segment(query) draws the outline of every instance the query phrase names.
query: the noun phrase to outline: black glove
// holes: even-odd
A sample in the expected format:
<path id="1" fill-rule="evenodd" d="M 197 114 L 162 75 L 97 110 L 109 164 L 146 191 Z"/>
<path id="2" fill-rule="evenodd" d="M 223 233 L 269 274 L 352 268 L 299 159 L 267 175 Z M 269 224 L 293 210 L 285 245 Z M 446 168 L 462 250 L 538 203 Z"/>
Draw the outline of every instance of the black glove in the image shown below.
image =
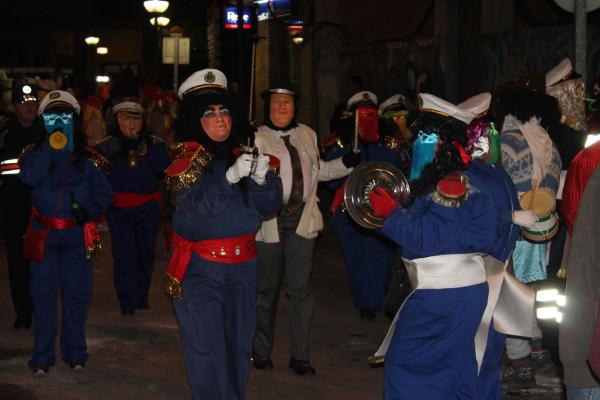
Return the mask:
<path id="1" fill-rule="evenodd" d="M 360 163 L 360 153 L 355 153 L 351 149 L 348 153 L 344 154 L 341 158 L 343 163 L 346 168 L 350 168 L 354 167 Z"/>
<path id="2" fill-rule="evenodd" d="M 77 225 L 84 225 L 88 220 L 88 213 L 86 209 L 80 206 L 79 207 L 73 208 L 72 207 L 71 212 L 74 218 Z"/>

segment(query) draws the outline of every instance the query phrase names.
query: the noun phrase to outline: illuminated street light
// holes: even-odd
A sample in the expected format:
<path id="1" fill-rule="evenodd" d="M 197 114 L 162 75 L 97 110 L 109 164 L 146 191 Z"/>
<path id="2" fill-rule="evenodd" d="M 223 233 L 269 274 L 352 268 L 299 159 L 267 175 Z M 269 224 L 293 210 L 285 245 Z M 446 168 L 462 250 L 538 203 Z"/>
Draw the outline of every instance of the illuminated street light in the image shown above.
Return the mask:
<path id="1" fill-rule="evenodd" d="M 102 55 L 104 55 L 108 53 L 108 48 L 106 47 L 97 47 L 96 49 L 96 53 Z"/>
<path id="2" fill-rule="evenodd" d="M 289 34 L 291 38 L 293 43 L 298 45 L 303 43 L 303 31 L 304 25 L 302 20 L 297 20 L 290 22 L 287 26 L 288 34 Z"/>
<path id="3" fill-rule="evenodd" d="M 169 1 L 159 0 L 147 0 L 149 1 L 144 1 L 144 8 L 145 8 L 147 12 L 157 14 L 163 13 L 168 9 L 169 5 Z"/>
<path id="4" fill-rule="evenodd" d="M 109 76 L 103 75 L 100 75 L 96 76 L 96 82 L 99 83 L 108 83 L 110 80 Z"/>
<path id="5" fill-rule="evenodd" d="M 158 17 L 154 17 L 150 18 L 150 21 L 151 25 L 155 26 L 157 21 L 159 26 L 163 27 L 168 25 L 170 21 L 169 17 L 159 16 Z"/>
<path id="6" fill-rule="evenodd" d="M 98 44 L 100 40 L 98 37 L 94 36 L 89 36 L 84 39 L 84 40 L 87 45 L 93 46 Z"/>

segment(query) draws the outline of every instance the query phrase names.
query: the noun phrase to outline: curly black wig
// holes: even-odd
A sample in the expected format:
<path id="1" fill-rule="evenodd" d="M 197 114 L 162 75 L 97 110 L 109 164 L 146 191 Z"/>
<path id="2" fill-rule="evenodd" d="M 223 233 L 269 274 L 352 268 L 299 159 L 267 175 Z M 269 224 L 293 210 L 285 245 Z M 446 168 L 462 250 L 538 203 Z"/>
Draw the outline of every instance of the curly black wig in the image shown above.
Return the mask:
<path id="1" fill-rule="evenodd" d="M 464 170 L 466 167 L 462 159 L 459 150 L 451 143 L 454 141 L 458 142 L 461 146 L 466 146 L 466 132 L 467 124 L 457 119 L 428 112 L 421 112 L 410 126 L 411 131 L 416 135 L 421 131 L 430 133 L 435 132 L 439 137 L 436 153 L 433 161 L 424 168 L 419 179 L 411 182 L 411 201 L 414 201 L 417 197 L 431 193 L 442 178 L 451 172 L 458 170 Z"/>
<path id="2" fill-rule="evenodd" d="M 554 97 L 532 90 L 527 87 L 515 84 L 508 84 L 498 88 L 493 97 L 491 112 L 494 120 L 497 121 L 497 126 L 500 132 L 502 131 L 502 125 L 506 116 L 510 114 L 517 118 L 520 121 L 524 123 L 535 117 L 540 118 L 540 124 L 546 129 L 560 121 L 561 116 L 557 102 Z"/>
<path id="3" fill-rule="evenodd" d="M 177 118 L 174 124 L 175 137 L 177 141 L 194 141 L 199 143 L 209 151 L 215 158 L 227 158 L 232 156 L 232 151 L 241 144 L 246 142 L 248 136 L 252 130 L 248 121 L 244 116 L 244 107 L 239 95 L 228 90 L 210 89 L 185 95 L 181 102 Z M 209 138 L 202 127 L 200 120 L 203 114 L 211 105 L 221 105 L 229 109 L 232 119 L 232 128 L 229 136 L 224 142 L 216 142 Z"/>

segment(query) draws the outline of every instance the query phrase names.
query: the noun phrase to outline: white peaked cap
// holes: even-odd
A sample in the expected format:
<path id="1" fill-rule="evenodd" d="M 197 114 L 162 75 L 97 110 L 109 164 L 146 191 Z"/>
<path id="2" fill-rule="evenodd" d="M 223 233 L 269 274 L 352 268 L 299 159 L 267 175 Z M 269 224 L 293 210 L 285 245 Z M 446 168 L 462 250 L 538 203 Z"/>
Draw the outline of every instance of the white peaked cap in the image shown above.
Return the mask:
<path id="1" fill-rule="evenodd" d="M 362 91 L 357 93 L 350 97 L 350 98 L 347 102 L 347 109 L 349 109 L 354 105 L 361 102 L 369 102 L 376 106 L 378 102 L 378 99 L 376 95 L 372 92 L 368 91 Z"/>
<path id="2" fill-rule="evenodd" d="M 44 97 L 39 106 L 37 114 L 40 115 L 47 111 L 51 109 L 58 108 L 70 108 L 74 110 L 78 115 L 80 112 L 80 106 L 78 102 L 73 95 L 68 92 L 61 90 L 55 90 L 50 92 Z"/>
<path id="3" fill-rule="evenodd" d="M 551 86 L 563 80 L 568 78 L 572 73 L 573 69 L 570 59 L 565 58 L 559 62 L 560 63 L 546 73 L 546 87 Z"/>
<path id="4" fill-rule="evenodd" d="M 457 105 L 460 109 L 466 110 L 475 115 L 474 119 L 487 112 L 490 106 L 492 97 L 489 92 L 484 92 L 477 95 L 473 96 L 469 98 L 463 102 Z"/>
<path id="5" fill-rule="evenodd" d="M 186 94 L 207 88 L 216 88 L 226 90 L 227 88 L 227 79 L 223 72 L 216 69 L 204 69 L 194 73 L 185 80 L 180 86 L 178 90 L 178 96 L 181 100 L 184 94 Z"/>
<path id="6" fill-rule="evenodd" d="M 458 105 L 455 105 L 434 95 L 426 93 L 419 94 L 419 108 L 421 112 L 429 112 L 445 116 L 452 117 L 461 121 L 468 125 L 476 116 L 471 109 L 463 108 Z"/>
<path id="7" fill-rule="evenodd" d="M 401 105 L 405 108 L 405 96 L 398 94 L 392 96 L 380 104 L 379 107 L 378 112 L 379 116 L 383 115 L 384 112 L 388 109 L 392 107 L 397 105 Z"/>

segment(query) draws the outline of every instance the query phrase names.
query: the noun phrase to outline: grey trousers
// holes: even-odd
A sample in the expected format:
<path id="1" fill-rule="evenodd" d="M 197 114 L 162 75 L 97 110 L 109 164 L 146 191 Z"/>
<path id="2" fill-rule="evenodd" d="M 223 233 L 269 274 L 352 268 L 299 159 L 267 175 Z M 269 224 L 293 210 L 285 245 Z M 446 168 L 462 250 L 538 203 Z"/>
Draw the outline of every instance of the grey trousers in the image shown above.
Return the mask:
<path id="1" fill-rule="evenodd" d="M 253 347 L 254 351 L 263 356 L 270 356 L 273 346 L 277 307 L 284 271 L 286 276 L 287 290 L 289 297 L 289 309 L 291 336 L 291 356 L 300 360 L 309 360 L 310 329 L 314 308 L 314 297 L 310 284 L 310 280 L 315 239 L 305 239 L 295 233 L 299 217 L 288 219 L 278 218 L 280 242 L 276 243 L 257 242 L 258 273 L 257 280 L 257 324 Z"/>

